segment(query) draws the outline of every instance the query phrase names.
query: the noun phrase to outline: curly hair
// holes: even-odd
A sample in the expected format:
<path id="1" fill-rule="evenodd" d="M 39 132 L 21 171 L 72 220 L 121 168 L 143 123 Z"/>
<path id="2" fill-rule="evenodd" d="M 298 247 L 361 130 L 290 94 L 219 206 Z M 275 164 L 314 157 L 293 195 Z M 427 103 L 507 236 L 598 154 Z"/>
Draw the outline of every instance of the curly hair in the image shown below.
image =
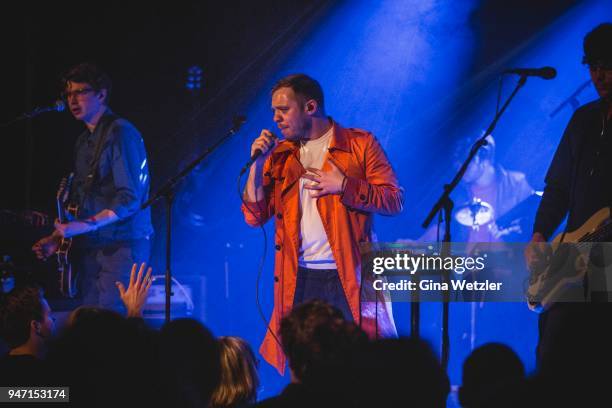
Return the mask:
<path id="1" fill-rule="evenodd" d="M 284 351 L 289 361 L 289 365 L 295 376 L 304 383 L 316 380 L 316 376 L 322 376 L 330 367 L 341 364 L 348 349 L 367 341 L 367 336 L 357 325 L 344 319 L 342 312 L 335 307 L 319 300 L 314 300 L 302 304 L 294 308 L 281 322 L 280 335 Z"/>

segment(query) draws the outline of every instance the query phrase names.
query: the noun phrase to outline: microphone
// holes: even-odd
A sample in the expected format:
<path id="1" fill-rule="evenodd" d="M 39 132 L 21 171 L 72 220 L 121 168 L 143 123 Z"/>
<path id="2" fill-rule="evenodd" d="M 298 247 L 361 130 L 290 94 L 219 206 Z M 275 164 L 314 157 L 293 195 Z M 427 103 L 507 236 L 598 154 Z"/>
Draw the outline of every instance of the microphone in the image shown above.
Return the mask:
<path id="1" fill-rule="evenodd" d="M 31 111 L 23 114 L 23 118 L 32 118 L 46 112 L 61 112 L 65 110 L 66 106 L 63 100 L 56 100 L 53 105 L 48 106 L 44 107 L 36 107 Z"/>
<path id="2" fill-rule="evenodd" d="M 556 69 L 552 67 L 546 66 L 548 67 L 536 68 L 516 68 L 508 69 L 502 72 L 502 74 L 515 74 L 520 75 L 526 77 L 533 76 L 548 80 L 556 77 L 557 73 Z"/>
<path id="3" fill-rule="evenodd" d="M 263 153 L 260 149 L 256 149 L 252 156 L 249 160 L 241 170 L 240 175 L 244 174 L 248 168 L 252 167 L 251 166 Z M 278 138 L 274 133 L 270 132 L 273 138 L 278 142 Z"/>

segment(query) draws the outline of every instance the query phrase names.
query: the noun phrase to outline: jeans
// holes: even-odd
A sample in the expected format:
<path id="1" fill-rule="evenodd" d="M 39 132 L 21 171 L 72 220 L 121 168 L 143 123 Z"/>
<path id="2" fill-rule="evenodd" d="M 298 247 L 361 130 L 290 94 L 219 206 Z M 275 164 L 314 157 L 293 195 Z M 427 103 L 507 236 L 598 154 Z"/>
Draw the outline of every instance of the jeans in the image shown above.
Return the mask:
<path id="1" fill-rule="evenodd" d="M 78 255 L 72 272 L 78 274 L 77 283 L 83 305 L 92 306 L 97 306 L 122 312 L 125 310 L 115 283 L 120 280 L 127 289 L 129 282 L 131 268 L 134 263 L 148 262 L 150 253 L 150 241 L 146 239 L 131 241 L 126 241 L 111 243 L 103 247 L 82 249 Z"/>
<path id="2" fill-rule="evenodd" d="M 294 307 L 302 303 L 312 300 L 321 300 L 339 309 L 342 313 L 346 321 L 354 321 L 342 286 L 336 269 L 327 269 L 323 270 L 298 267 L 296 287 L 293 305 Z"/>

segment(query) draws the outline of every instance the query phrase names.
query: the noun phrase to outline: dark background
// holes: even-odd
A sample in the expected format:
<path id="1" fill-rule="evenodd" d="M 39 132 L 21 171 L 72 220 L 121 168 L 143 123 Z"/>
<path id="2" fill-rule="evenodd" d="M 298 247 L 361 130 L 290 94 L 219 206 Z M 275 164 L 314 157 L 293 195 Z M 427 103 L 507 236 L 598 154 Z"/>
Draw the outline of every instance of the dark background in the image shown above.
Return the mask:
<path id="1" fill-rule="evenodd" d="M 100 64 L 112 77 L 114 84 L 110 106 L 114 111 L 130 120 L 142 132 L 149 156 L 152 192 L 225 134 L 235 115 L 245 114 L 251 102 L 276 76 L 280 66 L 331 14 L 352 2 L 327 0 L 261 1 L 227 0 L 223 2 L 177 1 L 169 3 L 112 1 L 96 2 L 25 2 L 1 16 L 2 59 L 0 123 L 5 124 L 35 107 L 51 105 L 59 96 L 58 80 L 64 70 L 86 60 Z M 251 276 L 259 263 L 263 240 L 259 231 L 225 222 L 238 213 L 238 203 L 227 209 L 228 201 L 215 199 L 221 195 L 235 194 L 235 184 L 212 188 L 207 182 L 222 171 L 237 175 L 240 167 L 233 162 L 210 173 L 204 164 L 179 186 L 173 221 L 177 240 L 173 249 L 175 274 L 182 283 L 195 289 L 206 277 L 198 315 L 219 335 L 236 334 L 246 337 L 255 348 L 265 329 L 254 308 L 254 281 L 228 279 L 228 271 Z M 35 240 L 51 231 L 51 227 L 28 227 L 18 215 L 25 210 L 38 210 L 54 217 L 54 198 L 60 178 L 71 171 L 73 143 L 83 127 L 67 113 L 45 113 L 36 118 L 0 127 L 1 214 L 0 255 L 9 255 L 21 275 L 43 271 L 53 277 L 54 262 L 43 264 L 34 260 L 29 249 Z M 574 6 L 590 2 L 574 0 L 473 0 L 475 7 L 468 20 L 475 42 L 465 77 L 495 84 L 493 75 L 481 75 L 520 45 L 531 39 Z M 408 180 L 407 209 L 398 221 L 390 220 L 386 239 L 402 238 L 408 219 L 415 230 L 449 176 L 431 164 L 415 167 L 390 146 L 386 146 L 401 179 Z M 157 273 L 164 273 L 165 217 L 163 204 L 157 203 L 152 210 L 156 232 L 151 259 Z M 424 137 L 436 141 L 443 152 L 453 136 L 457 120 L 448 120 Z M 203 68 L 201 92 L 186 90 L 187 69 L 195 64 Z M 448 117 L 461 118 L 465 109 L 472 109 L 459 94 Z M 256 133 L 240 136 L 244 142 L 234 157 L 245 158 Z M 542 151 L 548 156 L 536 164 L 544 169 L 554 149 L 553 144 Z M 268 316 L 272 293 L 261 294 Z M 528 175 L 534 187 L 542 183 L 542 174 Z M 434 2 L 440 6 L 458 4 L 449 0 Z M 513 146 L 511 136 L 498 145 Z M 271 270 L 271 257 L 268 251 L 266 274 Z M 487 116 L 479 119 L 483 126 L 491 119 Z M 449 163 L 442 157 L 441 166 L 448 169 Z M 423 157 L 432 157 L 436 152 L 423 152 Z M 49 284 L 49 295 L 54 295 L 53 284 Z M 433 93 L 429 99 L 435 100 L 441 96 Z M 427 77 L 421 87 L 427 89 Z M 453 65 L 441 68 L 452 71 Z"/>
<path id="2" fill-rule="evenodd" d="M 165 5 L 113 1 L 99 2 L 28 2 L 12 13 L 4 14 L 2 27 L 3 49 L 2 79 L 3 105 L 0 120 L 3 124 L 25 111 L 52 103 L 58 96 L 58 78 L 65 69 L 83 60 L 100 63 L 115 81 L 111 104 L 114 110 L 129 118 L 143 132 L 150 156 L 153 190 L 191 156 L 219 137 L 215 130 L 226 128 L 261 83 L 283 51 L 288 52 L 299 37 L 304 35 L 340 1 L 262 1 L 256 2 L 231 0 L 222 2 L 180 1 Z M 2 128 L 1 150 L 4 154 L 1 171 L 3 191 L 0 208 L 51 210 L 49 197 L 54 196 L 59 178 L 71 169 L 72 143 L 82 127 L 67 115 L 46 114 L 33 120 Z M 528 38 L 577 1 L 573 0 L 505 1 L 484 1 L 470 19 L 478 42 L 471 69 L 476 73 L 509 49 Z M 184 88 L 188 67 L 199 64 L 203 69 L 203 90 L 195 95 Z"/>

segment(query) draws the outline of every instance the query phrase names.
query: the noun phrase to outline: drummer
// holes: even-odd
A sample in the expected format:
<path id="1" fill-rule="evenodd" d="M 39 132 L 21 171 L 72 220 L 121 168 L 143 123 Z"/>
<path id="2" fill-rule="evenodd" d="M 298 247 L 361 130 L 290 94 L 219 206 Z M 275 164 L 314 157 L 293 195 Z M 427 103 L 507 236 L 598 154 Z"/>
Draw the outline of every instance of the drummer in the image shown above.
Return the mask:
<path id="1" fill-rule="evenodd" d="M 495 161 L 495 140 L 490 134 L 486 139 L 488 143 L 480 149 L 468 167 L 461 181 L 461 188 L 457 189 L 453 199 L 456 204 L 454 212 L 454 220 L 459 224 L 459 228 L 453 226 L 453 242 L 492 242 L 509 241 L 518 242 L 517 234 L 527 234 L 531 231 L 523 231 L 523 227 L 510 220 L 502 225 L 496 221 L 503 217 L 526 199 L 535 195 L 534 189 L 530 186 L 523 172 L 507 170 Z M 467 138 L 460 141 L 454 151 L 453 158 L 457 169 L 468 155 L 470 149 L 476 138 Z M 437 242 L 437 225 L 433 225 L 417 240 L 421 242 Z M 444 231 L 444 227 L 440 226 L 440 232 Z M 528 222 L 525 228 L 529 228 Z"/>
<path id="2" fill-rule="evenodd" d="M 466 242 L 464 250 L 469 254 L 483 250 L 490 256 L 499 251 L 503 252 L 504 244 L 494 244 L 501 242 L 505 243 L 527 241 L 531 238 L 532 221 L 540 198 L 527 181 L 524 173 L 517 171 L 507 170 L 495 160 L 495 141 L 492 136 L 487 136 L 487 145 L 482 147 L 473 159 L 459 185 L 452 195 L 455 206 L 452 215 L 452 242 Z M 529 343 L 529 335 L 517 340 L 513 337 L 519 330 L 519 326 L 507 325 L 499 325 L 500 317 L 512 315 L 521 323 L 520 330 L 525 330 L 523 326 L 528 310 L 522 303 L 484 302 L 491 292 L 480 293 L 469 291 L 462 294 L 462 299 L 468 302 L 452 302 L 450 313 L 453 323 L 450 330 L 452 356 L 459 356 L 468 352 L 484 341 L 497 341 L 511 344 L 518 349 L 529 349 L 534 346 Z M 461 277 L 466 280 L 481 280 L 490 279 L 495 282 L 516 283 L 508 274 L 509 270 L 487 269 L 476 274 L 464 273 Z M 453 159 L 456 171 L 467 157 L 472 146 L 477 138 L 465 138 L 458 142 L 453 154 Z M 437 242 L 437 226 L 434 222 L 418 240 L 420 242 Z M 444 225 L 440 225 L 440 241 L 443 237 Z M 455 251 L 462 246 L 454 246 Z"/>

